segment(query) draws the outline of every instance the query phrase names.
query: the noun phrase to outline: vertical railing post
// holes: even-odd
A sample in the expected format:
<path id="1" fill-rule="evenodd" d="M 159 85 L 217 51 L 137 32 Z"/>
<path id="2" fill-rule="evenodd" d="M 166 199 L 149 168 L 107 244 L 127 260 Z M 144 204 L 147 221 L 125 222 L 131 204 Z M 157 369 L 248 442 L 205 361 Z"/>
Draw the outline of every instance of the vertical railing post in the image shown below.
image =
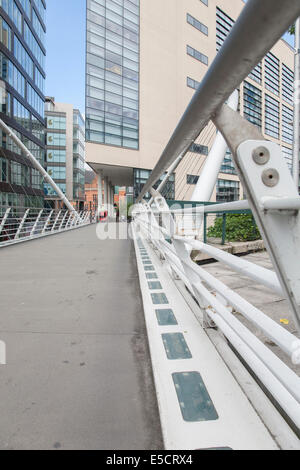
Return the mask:
<path id="1" fill-rule="evenodd" d="M 226 239 L 226 228 L 227 218 L 227 214 L 225 213 L 223 213 L 222 230 L 222 245 L 225 245 Z"/>
<path id="2" fill-rule="evenodd" d="M 27 217 L 29 213 L 30 209 L 27 209 L 20 223 L 16 234 L 14 240 L 15 238 L 15 240 L 19 238 L 21 232 Z"/>
<path id="3" fill-rule="evenodd" d="M 206 245 L 207 241 L 207 215 L 208 214 L 204 213 L 204 220 L 203 229 L 204 231 L 203 240 Z"/>
<path id="4" fill-rule="evenodd" d="M 54 211 L 55 210 L 51 210 L 48 217 L 47 218 L 42 231 L 42 234 L 44 234 L 49 223 L 51 218 Z"/>
<path id="5" fill-rule="evenodd" d="M 68 214 L 68 211 L 66 211 L 61 223 L 60 222 L 59 231 L 62 229 L 63 225 L 64 222 Z"/>
<path id="6" fill-rule="evenodd" d="M 12 208 L 7 208 L 1 223 L 0 228 L 0 236 L 1 234 L 3 229 L 5 225 L 7 219 L 10 213 L 11 209 Z"/>
<path id="7" fill-rule="evenodd" d="M 71 226 L 72 211 L 71 213 L 69 210 L 69 213 L 68 211 L 69 215 L 65 228 L 68 229 L 69 225 Z"/>
<path id="8" fill-rule="evenodd" d="M 60 215 L 62 211 L 61 209 L 58 213 L 58 214 L 56 218 L 52 227 L 51 232 L 54 232 L 55 230 L 56 223 L 58 222 Z"/>
<path id="9" fill-rule="evenodd" d="M 40 219 L 43 212 L 43 208 L 39 213 L 34 224 L 30 234 L 31 238 L 33 236 L 35 231 L 37 227 L 37 225 Z"/>

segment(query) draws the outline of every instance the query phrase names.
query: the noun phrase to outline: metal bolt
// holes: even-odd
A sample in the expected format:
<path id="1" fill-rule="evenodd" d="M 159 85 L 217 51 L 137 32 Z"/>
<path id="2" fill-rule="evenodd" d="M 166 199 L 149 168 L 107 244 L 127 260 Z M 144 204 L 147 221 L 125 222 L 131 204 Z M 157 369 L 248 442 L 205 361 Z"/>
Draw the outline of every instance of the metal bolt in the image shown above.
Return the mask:
<path id="1" fill-rule="evenodd" d="M 275 187 L 278 183 L 280 179 L 280 176 L 277 170 L 275 169 L 270 168 L 270 169 L 265 170 L 262 175 L 262 180 L 265 185 L 269 187 Z"/>
<path id="2" fill-rule="evenodd" d="M 262 146 L 255 149 L 252 154 L 253 158 L 254 161 L 259 165 L 265 165 L 270 159 L 270 154 L 269 150 L 265 147 Z"/>

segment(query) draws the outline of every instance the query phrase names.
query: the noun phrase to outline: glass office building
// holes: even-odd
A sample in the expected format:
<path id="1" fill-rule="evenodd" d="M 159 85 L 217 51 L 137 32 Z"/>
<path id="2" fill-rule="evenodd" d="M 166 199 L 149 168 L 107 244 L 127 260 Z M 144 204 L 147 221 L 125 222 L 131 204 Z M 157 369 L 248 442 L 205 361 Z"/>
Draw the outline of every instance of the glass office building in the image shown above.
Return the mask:
<path id="1" fill-rule="evenodd" d="M 87 161 L 94 171 L 112 186 L 133 186 L 136 196 L 165 148 L 186 108 L 231 31 L 245 4 L 244 0 L 191 0 L 187 2 L 176 0 L 87 0 L 86 105 L 86 137 Z M 280 146 L 289 165 L 293 139 L 293 111 L 294 49 L 281 38 L 239 86 L 239 111 L 241 115 L 255 125 L 267 139 L 275 142 Z M 187 200 L 192 197 L 195 185 L 214 140 L 216 132 L 213 125 L 208 125 L 176 170 L 170 193 L 175 194 L 175 200 Z M 220 169 L 219 181 L 212 197 L 214 201 L 245 197 L 229 150 Z"/>
<path id="2" fill-rule="evenodd" d="M 84 137 L 85 123 L 80 111 L 69 104 L 60 103 L 56 103 L 54 98 L 50 97 L 46 97 L 46 107 L 45 112 L 47 128 L 46 129 L 46 170 L 61 190 L 72 203 L 76 209 L 82 210 L 84 205 L 85 166 L 85 141 Z M 44 184 L 45 197 L 47 205 L 55 208 L 59 208 L 63 206 L 57 194 L 49 184 Z"/>
<path id="3" fill-rule="evenodd" d="M 138 149 L 139 145 L 139 8 L 139 0 L 87 0 L 87 51 L 86 55 L 87 63 L 86 98 L 86 139 L 92 142 L 134 149 Z"/>
<path id="4" fill-rule="evenodd" d="M 40 162 L 44 164 L 45 145 L 44 96 L 45 68 L 45 34 L 46 30 L 45 23 L 46 4 L 44 0 L 0 0 L 0 117 L 18 136 L 26 146 Z M 1 147 L 0 158 L 0 206 L 25 207 L 42 207 L 44 203 L 42 180 L 41 176 L 19 149 L 4 132 L 0 130 Z"/>

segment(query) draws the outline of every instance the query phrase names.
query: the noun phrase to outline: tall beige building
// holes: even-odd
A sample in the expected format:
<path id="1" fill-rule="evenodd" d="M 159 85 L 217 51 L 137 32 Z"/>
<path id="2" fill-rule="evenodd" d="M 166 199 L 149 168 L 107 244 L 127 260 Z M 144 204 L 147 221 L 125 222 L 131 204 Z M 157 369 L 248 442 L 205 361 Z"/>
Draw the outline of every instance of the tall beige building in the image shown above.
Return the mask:
<path id="1" fill-rule="evenodd" d="M 135 195 L 139 192 L 159 158 L 195 91 L 244 7 L 243 0 L 117 0 L 87 0 L 87 69 L 86 92 L 86 160 L 95 171 L 102 174 L 108 186 L 134 186 Z M 240 113 L 259 127 L 267 138 L 280 144 L 287 159 L 291 164 L 293 137 L 293 85 L 294 51 L 284 40 L 280 40 L 240 87 Z M 179 166 L 167 189 L 167 196 L 180 200 L 190 198 L 204 163 L 215 137 L 215 128 L 210 124 L 203 132 Z M 244 197 L 229 152 L 224 161 L 212 200 L 229 201 Z"/>

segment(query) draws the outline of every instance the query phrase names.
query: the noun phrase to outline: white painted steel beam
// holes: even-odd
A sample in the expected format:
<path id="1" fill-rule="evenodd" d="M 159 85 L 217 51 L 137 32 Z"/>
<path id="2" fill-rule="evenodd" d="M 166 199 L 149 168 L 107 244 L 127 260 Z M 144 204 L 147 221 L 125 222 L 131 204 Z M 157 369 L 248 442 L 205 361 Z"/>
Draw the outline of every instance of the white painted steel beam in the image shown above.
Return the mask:
<path id="1" fill-rule="evenodd" d="M 211 200 L 216 183 L 216 181 L 225 157 L 228 145 L 221 132 L 218 132 L 213 145 L 205 162 L 204 166 L 191 198 L 191 201 L 196 201 L 207 202 Z M 239 93 L 236 89 L 228 100 L 228 106 L 235 111 L 237 111 L 239 102 Z"/>
<path id="2" fill-rule="evenodd" d="M 233 92 L 283 35 L 300 14 L 300 4 L 298 0 L 289 0 L 288 8 L 283 0 L 248 0 L 240 16 L 233 27 L 229 35 L 194 95 L 162 154 L 137 200 L 138 203 L 161 176 L 171 165 L 181 153 L 185 154 L 209 121 Z"/>
<path id="3" fill-rule="evenodd" d="M 49 183 L 54 190 L 69 210 L 74 210 L 74 208 L 70 202 L 61 190 L 47 172 L 33 155 L 22 142 L 8 126 L 0 119 L 0 126 L 9 136 L 24 153 L 34 166 L 40 173 L 43 177 L 46 182 Z"/>
<path id="4" fill-rule="evenodd" d="M 209 255 L 213 258 L 225 264 L 230 267 L 235 271 L 243 275 L 248 277 L 257 282 L 264 285 L 280 295 L 284 296 L 284 292 L 282 288 L 275 272 L 262 267 L 236 256 L 199 241 L 192 240 L 177 236 L 175 238 L 191 246 L 194 250 L 198 250 Z"/>

